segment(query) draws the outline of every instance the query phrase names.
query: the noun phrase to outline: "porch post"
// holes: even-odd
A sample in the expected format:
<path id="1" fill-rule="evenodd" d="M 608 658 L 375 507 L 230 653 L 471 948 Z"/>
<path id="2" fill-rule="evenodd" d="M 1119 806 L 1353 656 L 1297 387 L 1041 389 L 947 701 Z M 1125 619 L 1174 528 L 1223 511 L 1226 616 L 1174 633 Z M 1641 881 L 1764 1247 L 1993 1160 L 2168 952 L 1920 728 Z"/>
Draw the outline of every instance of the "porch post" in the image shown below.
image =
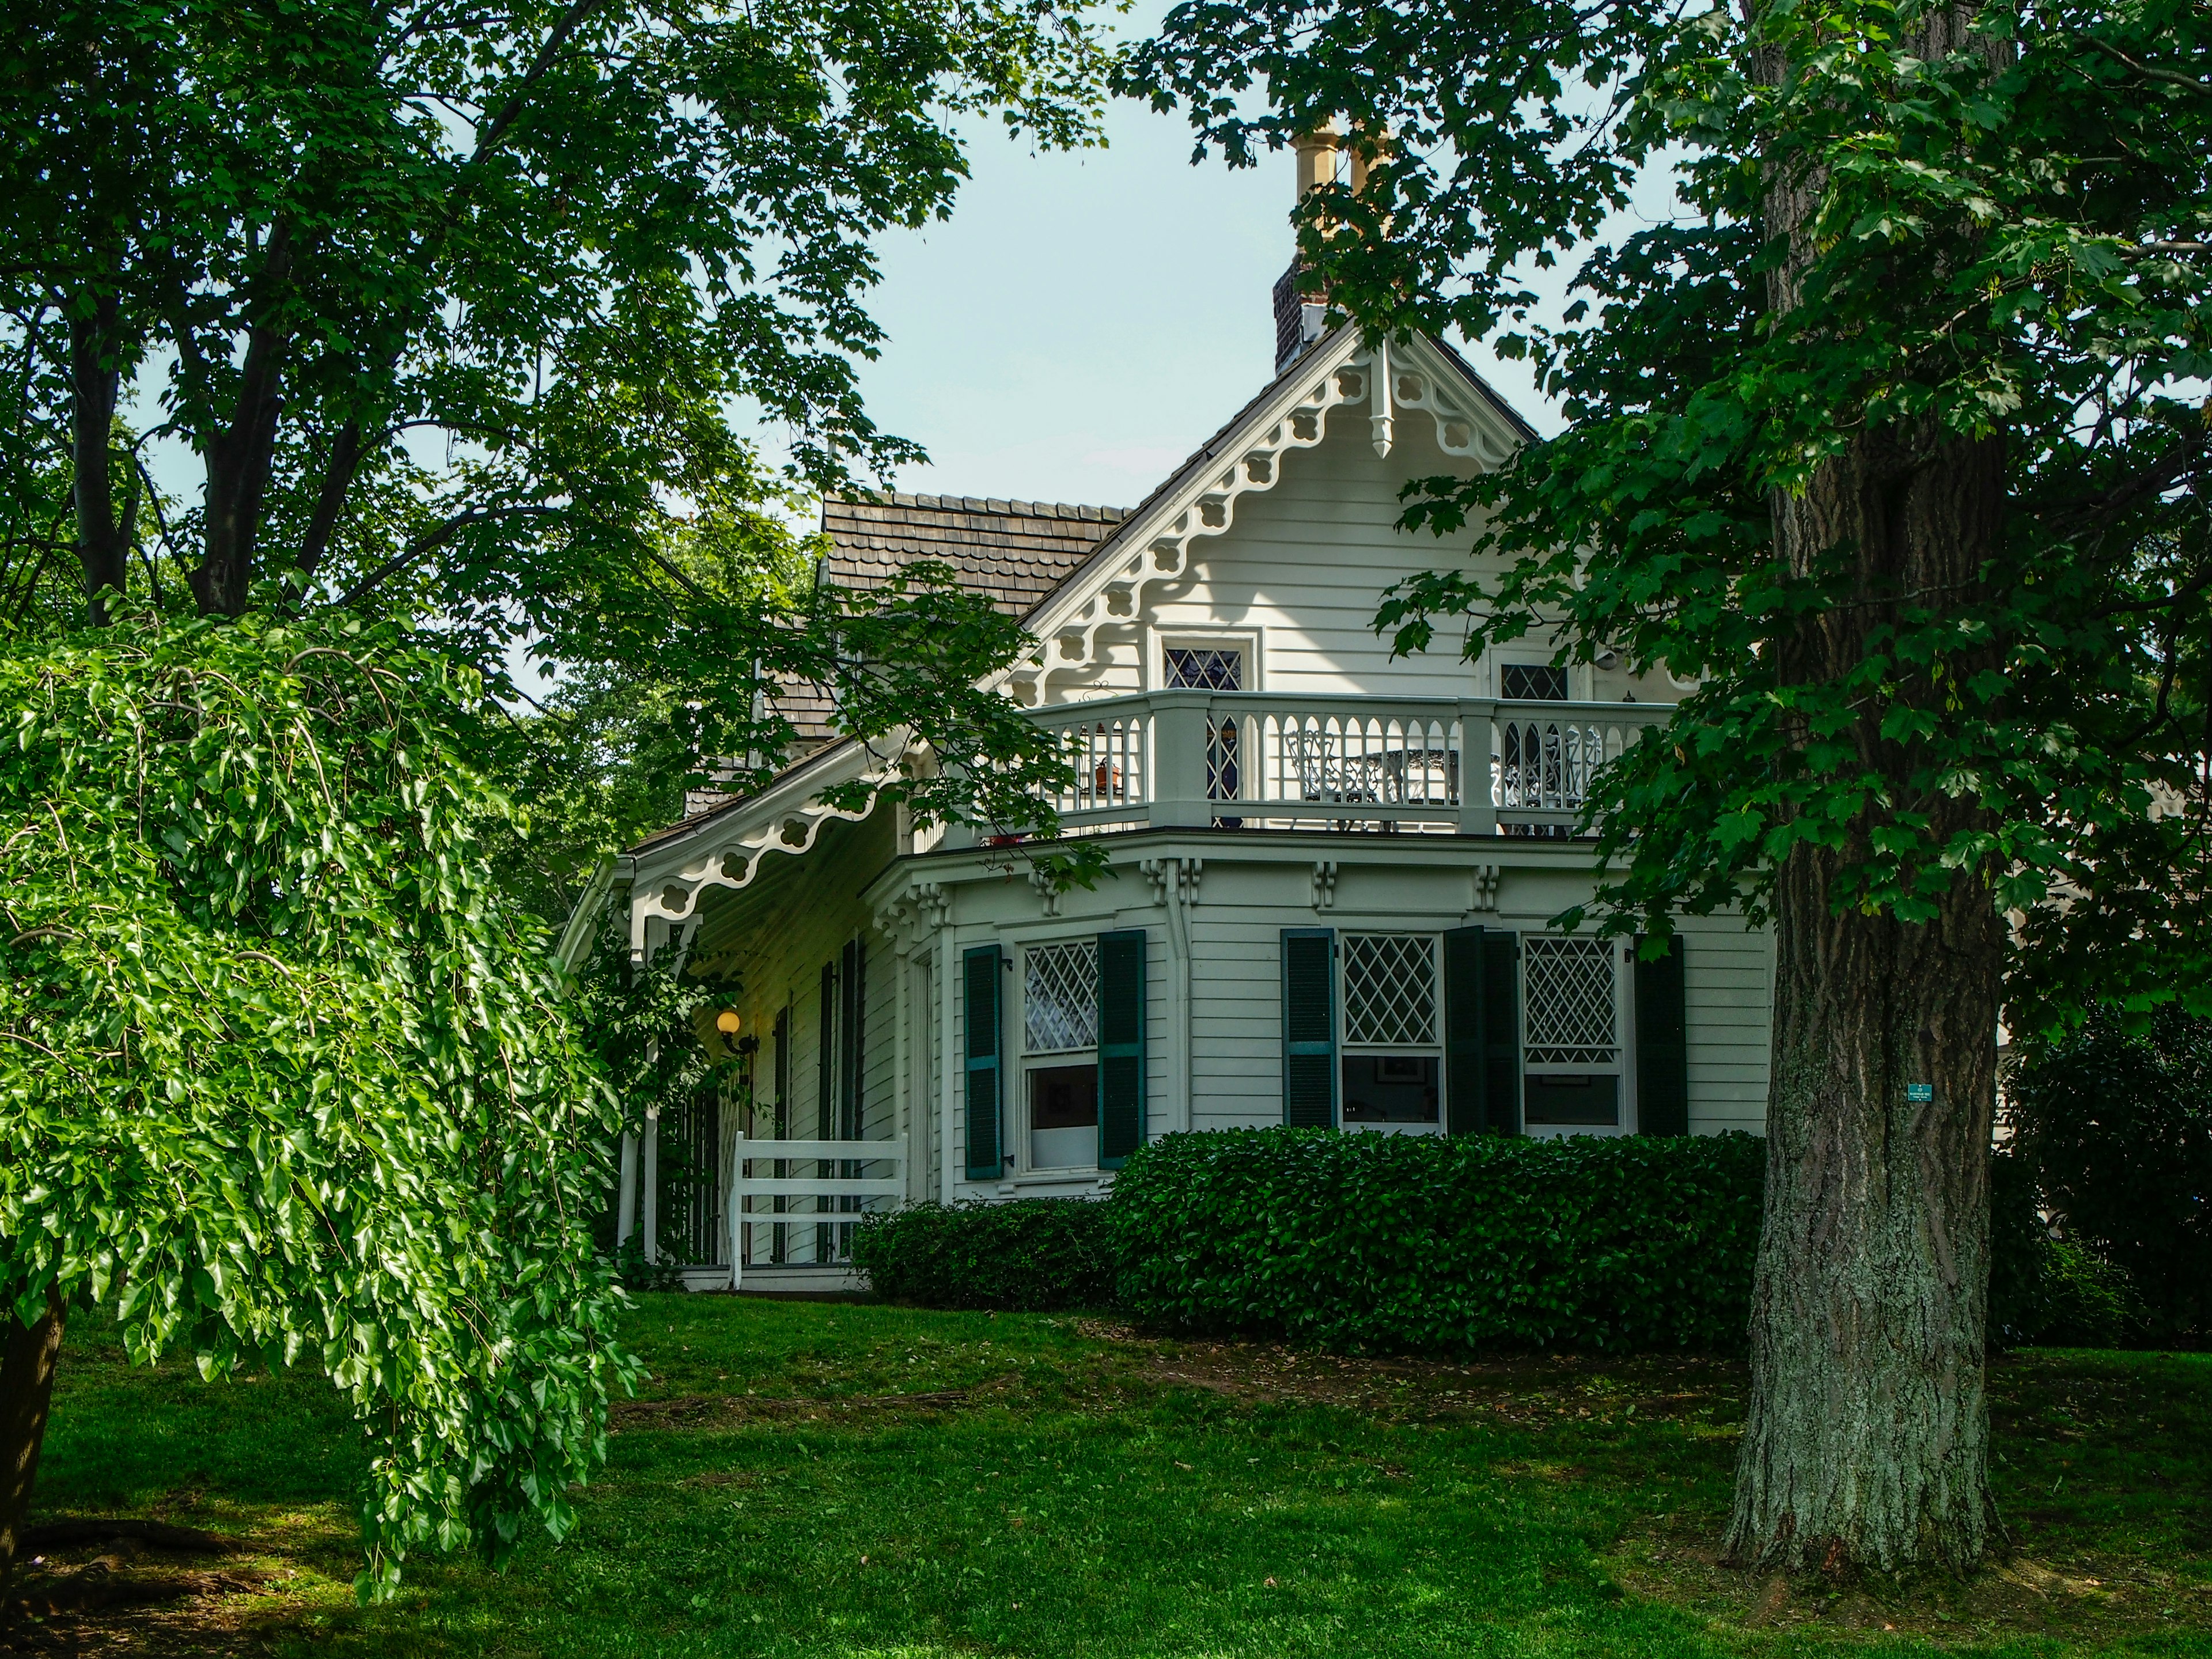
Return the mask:
<path id="1" fill-rule="evenodd" d="M 1461 756 L 1457 832 L 1494 836 L 1498 830 L 1497 806 L 1493 793 L 1492 775 L 1495 737 L 1495 705 L 1492 702 L 1463 699 L 1460 701 Z"/>
<path id="2" fill-rule="evenodd" d="M 1210 824 L 1218 808 L 1207 797 L 1206 761 L 1210 720 L 1209 695 L 1202 691 L 1170 691 L 1153 694 L 1156 793 L 1149 815 L 1154 826 L 1203 826 Z"/>
<path id="3" fill-rule="evenodd" d="M 635 1227 L 638 1151 L 637 1137 L 634 1132 L 625 1131 L 621 1140 L 618 1184 L 616 1248 L 618 1252 L 630 1237 Z"/>
<path id="4" fill-rule="evenodd" d="M 744 1257 L 748 1242 L 747 1225 L 740 1218 L 744 1214 L 744 1206 L 747 1135 L 742 1131 L 735 1137 L 727 1204 L 732 1291 L 742 1289 Z"/>
<path id="5" fill-rule="evenodd" d="M 643 1258 L 648 1263 L 659 1262 L 658 1237 L 657 1145 L 659 1124 L 658 1104 L 647 1107 L 644 1130 L 641 1207 L 643 1221 Z"/>
<path id="6" fill-rule="evenodd" d="M 954 1009 L 956 988 L 952 961 L 953 939 L 951 926 L 940 923 L 938 931 L 935 975 L 939 995 L 939 1072 L 938 1133 L 942 1151 L 939 1161 L 939 1200 L 949 1205 L 953 1200 L 953 1127 L 955 1118 Z"/>

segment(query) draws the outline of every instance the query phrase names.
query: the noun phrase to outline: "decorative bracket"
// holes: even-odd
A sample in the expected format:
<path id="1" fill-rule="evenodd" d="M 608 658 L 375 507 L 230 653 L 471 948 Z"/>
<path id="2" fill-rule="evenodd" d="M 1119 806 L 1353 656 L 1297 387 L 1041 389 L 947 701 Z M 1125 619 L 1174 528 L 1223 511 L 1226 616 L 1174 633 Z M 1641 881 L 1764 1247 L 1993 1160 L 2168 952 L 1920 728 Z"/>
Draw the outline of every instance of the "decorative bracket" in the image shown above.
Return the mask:
<path id="1" fill-rule="evenodd" d="M 1200 858 L 1166 857 L 1143 860 L 1139 866 L 1152 883 L 1155 903 L 1166 903 L 1171 899 L 1187 908 L 1195 905 L 1205 861 Z"/>
<path id="2" fill-rule="evenodd" d="M 927 949 L 950 917 L 950 897 L 942 884 L 921 881 L 888 898 L 875 914 L 875 926 L 890 939 L 896 951 L 902 958 Z"/>
<path id="3" fill-rule="evenodd" d="M 1028 875 L 1028 881 L 1038 896 L 1042 913 L 1047 917 L 1057 917 L 1060 914 L 1061 894 L 1059 885 L 1047 871 L 1039 867 L 1032 867 Z"/>
<path id="4" fill-rule="evenodd" d="M 1312 906 L 1319 912 L 1333 908 L 1340 863 L 1334 860 L 1316 860 L 1312 867 Z"/>
<path id="5" fill-rule="evenodd" d="M 1480 912 L 1494 912 L 1497 908 L 1498 890 L 1502 875 L 1502 867 L 1494 864 L 1477 866 L 1472 870 L 1472 909 Z"/>

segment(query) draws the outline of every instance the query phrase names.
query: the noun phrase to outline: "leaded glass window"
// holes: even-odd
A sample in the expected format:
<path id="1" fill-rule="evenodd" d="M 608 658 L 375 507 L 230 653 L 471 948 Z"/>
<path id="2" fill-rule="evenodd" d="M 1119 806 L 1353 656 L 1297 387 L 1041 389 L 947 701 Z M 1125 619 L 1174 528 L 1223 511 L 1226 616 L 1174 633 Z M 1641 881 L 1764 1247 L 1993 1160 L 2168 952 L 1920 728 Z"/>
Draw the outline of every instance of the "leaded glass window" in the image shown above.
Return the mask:
<path id="1" fill-rule="evenodd" d="M 1499 668 L 1499 696 L 1504 700 L 1551 702 L 1565 702 L 1567 696 L 1567 676 L 1565 667 L 1553 665 L 1504 664 Z"/>
<path id="2" fill-rule="evenodd" d="M 1347 1045 L 1395 1048 L 1434 1046 L 1437 1041 L 1437 982 L 1435 935 L 1405 933 L 1346 934 L 1342 937 L 1344 1041 Z"/>
<path id="3" fill-rule="evenodd" d="M 1585 938 L 1531 934 L 1522 940 L 1526 1062 L 1531 1066 L 1611 1066 L 1618 1060 L 1620 1047 L 1614 945 L 1609 941 Z"/>
<path id="4" fill-rule="evenodd" d="M 1094 939 L 1062 945 L 1031 946 L 1025 952 L 1024 1015 L 1025 1051 L 1031 1054 L 1060 1053 L 1092 1048 L 1097 1039 L 1097 946 Z"/>
<path id="5" fill-rule="evenodd" d="M 1194 689 L 1225 691 L 1242 690 L 1243 652 L 1236 647 L 1168 647 L 1164 653 L 1167 683 L 1170 689 Z"/>

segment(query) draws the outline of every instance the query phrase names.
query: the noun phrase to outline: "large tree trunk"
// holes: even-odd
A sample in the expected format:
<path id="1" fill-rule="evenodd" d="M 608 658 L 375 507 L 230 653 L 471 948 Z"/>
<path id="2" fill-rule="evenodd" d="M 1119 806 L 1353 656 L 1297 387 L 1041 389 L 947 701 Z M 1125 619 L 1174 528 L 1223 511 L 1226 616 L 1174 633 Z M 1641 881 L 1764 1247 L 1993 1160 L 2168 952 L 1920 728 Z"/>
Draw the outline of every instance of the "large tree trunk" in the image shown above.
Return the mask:
<path id="1" fill-rule="evenodd" d="M 283 307 L 291 278 L 293 252 L 290 228 L 281 221 L 271 228 L 263 254 L 231 422 L 210 438 L 206 449 L 206 517 L 203 562 L 190 573 L 190 583 L 202 615 L 242 616 L 254 577 L 261 517 L 273 463 L 282 404 L 282 378 L 291 340 Z"/>
<path id="2" fill-rule="evenodd" d="M 1796 856 L 1782 873 L 1776 924 L 1778 961 L 1765 1206 L 1751 1316 L 1752 1399 L 1739 1465 L 1729 1550 L 1745 1565 L 1817 1567 L 1974 1564 L 1989 1541 L 1993 1513 L 1986 1484 L 1987 1420 L 1984 1370 L 1989 1223 L 1987 1184 L 2002 924 L 1980 881 L 1963 878 L 1946 897 L 1941 919 L 1920 926 L 1832 908 L 1833 854 Z"/>
<path id="3" fill-rule="evenodd" d="M 10 1314 L 4 1322 L 4 1347 L 0 1347 L 0 1610 L 4 1610 L 20 1538 L 24 1532 L 51 1401 L 56 1365 L 64 1327 L 65 1306 L 57 1291 L 49 1288 L 46 1315 L 27 1328 Z"/>
<path id="4" fill-rule="evenodd" d="M 1864 818 L 1842 848 L 1800 848 L 1779 871 L 1775 914 L 1777 959 L 1767 1184 L 1750 1330 L 1753 1384 L 1728 1548 L 1742 1563 L 1792 1567 L 1974 1563 L 1990 1534 L 1984 1369 L 1989 1221 L 1987 1184 L 2004 931 L 1981 867 L 1956 874 L 1930 921 L 1914 924 L 1850 903 L 1838 878 L 1868 854 Z M 1970 599 L 2002 531 L 2005 478 L 2001 441 L 1949 441 L 1927 431 L 1863 439 L 1775 511 L 1778 550 L 1801 574 L 1823 552 L 1848 549 L 1857 574 L 1856 599 L 1814 618 L 1779 656 L 1786 682 L 1832 683 L 1863 658 L 1895 593 L 1943 592 Z M 1936 836 L 1976 825 L 1978 807 L 1932 790 L 1916 799 L 1902 787 L 1914 757 L 1871 729 L 1856 733 L 1860 762 L 1897 783 L 1895 806 L 1929 813 Z M 1923 705 L 1941 707 L 1936 687 L 1922 683 Z"/>
<path id="5" fill-rule="evenodd" d="M 95 625 L 105 625 L 126 587 L 129 538 L 116 514 L 112 471 L 113 422 L 117 406 L 119 377 L 116 328 L 118 305 L 112 295 L 94 301 L 89 315 L 73 317 L 70 327 L 74 504 L 81 568 L 91 619 Z"/>
<path id="6" fill-rule="evenodd" d="M 1976 804 L 1908 782 L 1924 766 L 1907 745 L 1881 738 L 1877 708 L 1848 735 L 1862 769 L 1884 780 L 1887 796 L 1848 826 L 1841 848 L 1799 847 L 1778 872 L 1767 1184 L 1750 1327 L 1752 1392 L 1726 1547 L 1739 1563 L 1802 1568 L 1975 1563 L 1995 1523 L 1987 1484 L 1987 1413 L 1984 1375 L 1989 1233 L 1987 1182 L 2005 932 L 1981 864 L 1959 870 L 1923 923 L 1862 909 L 1839 878 L 1868 855 L 1875 815 L 1925 813 L 1933 839 L 1980 826 Z M 1896 622 L 1901 601 L 1942 611 L 1972 604 L 2002 543 L 2007 481 L 2004 440 L 1959 438 L 1929 422 L 1865 430 L 1817 471 L 1804 490 L 1772 501 L 1776 554 L 1794 577 L 1840 566 L 1849 577 L 1844 602 L 1809 617 L 1776 652 L 1784 684 L 1835 685 L 1870 656 L 1876 628 Z M 1824 179 L 1771 177 L 1765 228 L 1790 250 L 1767 279 L 1768 310 L 1785 318 L 1815 254 L 1808 226 Z M 1929 9 L 1900 44 L 1923 59 L 1971 49 L 2000 68 L 2009 48 L 1972 33 L 1970 4 Z M 1900 661 L 1890 670 L 1911 701 L 1945 719 L 1949 690 Z M 1778 85 L 1786 69 L 1778 52 L 1762 48 L 1754 72 Z"/>

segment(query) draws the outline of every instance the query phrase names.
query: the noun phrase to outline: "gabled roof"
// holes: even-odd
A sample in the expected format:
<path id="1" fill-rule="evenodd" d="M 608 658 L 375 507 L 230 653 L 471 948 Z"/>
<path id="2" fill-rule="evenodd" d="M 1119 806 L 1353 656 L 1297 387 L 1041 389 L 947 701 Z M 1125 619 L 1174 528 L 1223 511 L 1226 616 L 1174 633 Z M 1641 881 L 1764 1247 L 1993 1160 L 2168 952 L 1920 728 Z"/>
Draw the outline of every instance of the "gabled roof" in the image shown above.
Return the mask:
<path id="1" fill-rule="evenodd" d="M 823 574 L 841 585 L 864 589 L 878 586 L 906 566 L 924 559 L 941 561 L 954 569 L 963 589 L 988 597 L 1002 612 L 1022 614 L 1085 559 L 1127 514 L 1119 507 L 896 493 L 823 502 L 823 527 L 831 544 Z"/>
<path id="2" fill-rule="evenodd" d="M 925 559 L 949 565 L 959 586 L 1008 614 L 1021 615 L 1084 562 L 1127 514 L 1124 509 L 1109 507 L 890 492 L 823 501 L 822 526 L 830 545 L 821 567 L 823 579 L 842 586 L 864 591 L 882 586 L 905 568 Z M 791 723 L 800 755 L 836 736 L 833 702 L 823 688 L 803 683 L 784 683 L 776 690 L 777 710 Z M 709 811 L 717 804 L 702 791 L 696 805 Z"/>
<path id="3" fill-rule="evenodd" d="M 1517 447 L 1536 437 L 1534 430 L 1455 349 L 1424 334 L 1366 349 L 1356 329 L 1346 324 L 1322 337 L 1282 368 L 1267 385 L 1125 518 L 1094 553 L 1033 607 L 1026 617 L 1041 644 L 1038 654 L 1008 677 L 1019 696 L 1024 679 L 1032 697 L 1060 667 L 1087 659 L 1096 634 L 1134 613 L 1145 586 L 1182 574 L 1195 542 L 1228 529 L 1238 496 L 1273 488 L 1284 454 L 1321 442 L 1329 410 L 1352 403 L 1372 404 L 1380 445 L 1386 449 L 1390 422 L 1401 413 L 1434 420 L 1439 448 L 1480 465 L 1502 466 Z M 1120 608 L 1101 605 L 1109 587 L 1120 590 Z M 1378 362 L 1401 366 L 1378 376 L 1371 372 Z M 1346 391 L 1339 375 L 1350 374 L 1352 391 Z"/>
<path id="4" fill-rule="evenodd" d="M 1237 495 L 1272 487 L 1281 453 L 1319 441 L 1322 426 L 1301 437 L 1296 422 L 1348 403 L 1369 401 L 1372 387 L 1348 394 L 1331 388 L 1334 376 L 1375 361 L 1347 325 L 1301 352 L 1133 510 L 900 493 L 824 504 L 824 528 L 833 543 L 825 574 L 858 587 L 875 586 L 901 566 L 923 557 L 942 560 L 960 573 L 961 585 L 1024 616 L 1041 639 L 1072 628 L 1087 636 L 1111 621 L 1098 607 L 1099 592 L 1112 581 L 1131 582 L 1134 552 L 1152 550 L 1137 587 L 1181 571 L 1190 543 L 1227 529 Z M 1424 335 L 1387 349 L 1455 385 L 1455 393 L 1431 383 L 1401 398 L 1387 376 L 1384 407 L 1434 419 L 1442 447 L 1483 465 L 1501 465 L 1514 447 L 1537 436 L 1533 428 L 1449 346 Z M 803 798 L 793 788 L 859 776 L 867 769 L 850 738 L 830 743 L 785 769 L 760 795 L 737 798 L 644 839 L 632 851 L 660 850 L 732 821 L 776 816 Z M 803 724 L 805 689 L 794 687 L 781 706 L 805 735 L 832 736 L 825 719 Z M 800 845 L 763 846 L 750 852 L 745 874 L 767 850 L 802 851 Z M 796 817 L 812 821 L 827 809 L 801 808 Z"/>

